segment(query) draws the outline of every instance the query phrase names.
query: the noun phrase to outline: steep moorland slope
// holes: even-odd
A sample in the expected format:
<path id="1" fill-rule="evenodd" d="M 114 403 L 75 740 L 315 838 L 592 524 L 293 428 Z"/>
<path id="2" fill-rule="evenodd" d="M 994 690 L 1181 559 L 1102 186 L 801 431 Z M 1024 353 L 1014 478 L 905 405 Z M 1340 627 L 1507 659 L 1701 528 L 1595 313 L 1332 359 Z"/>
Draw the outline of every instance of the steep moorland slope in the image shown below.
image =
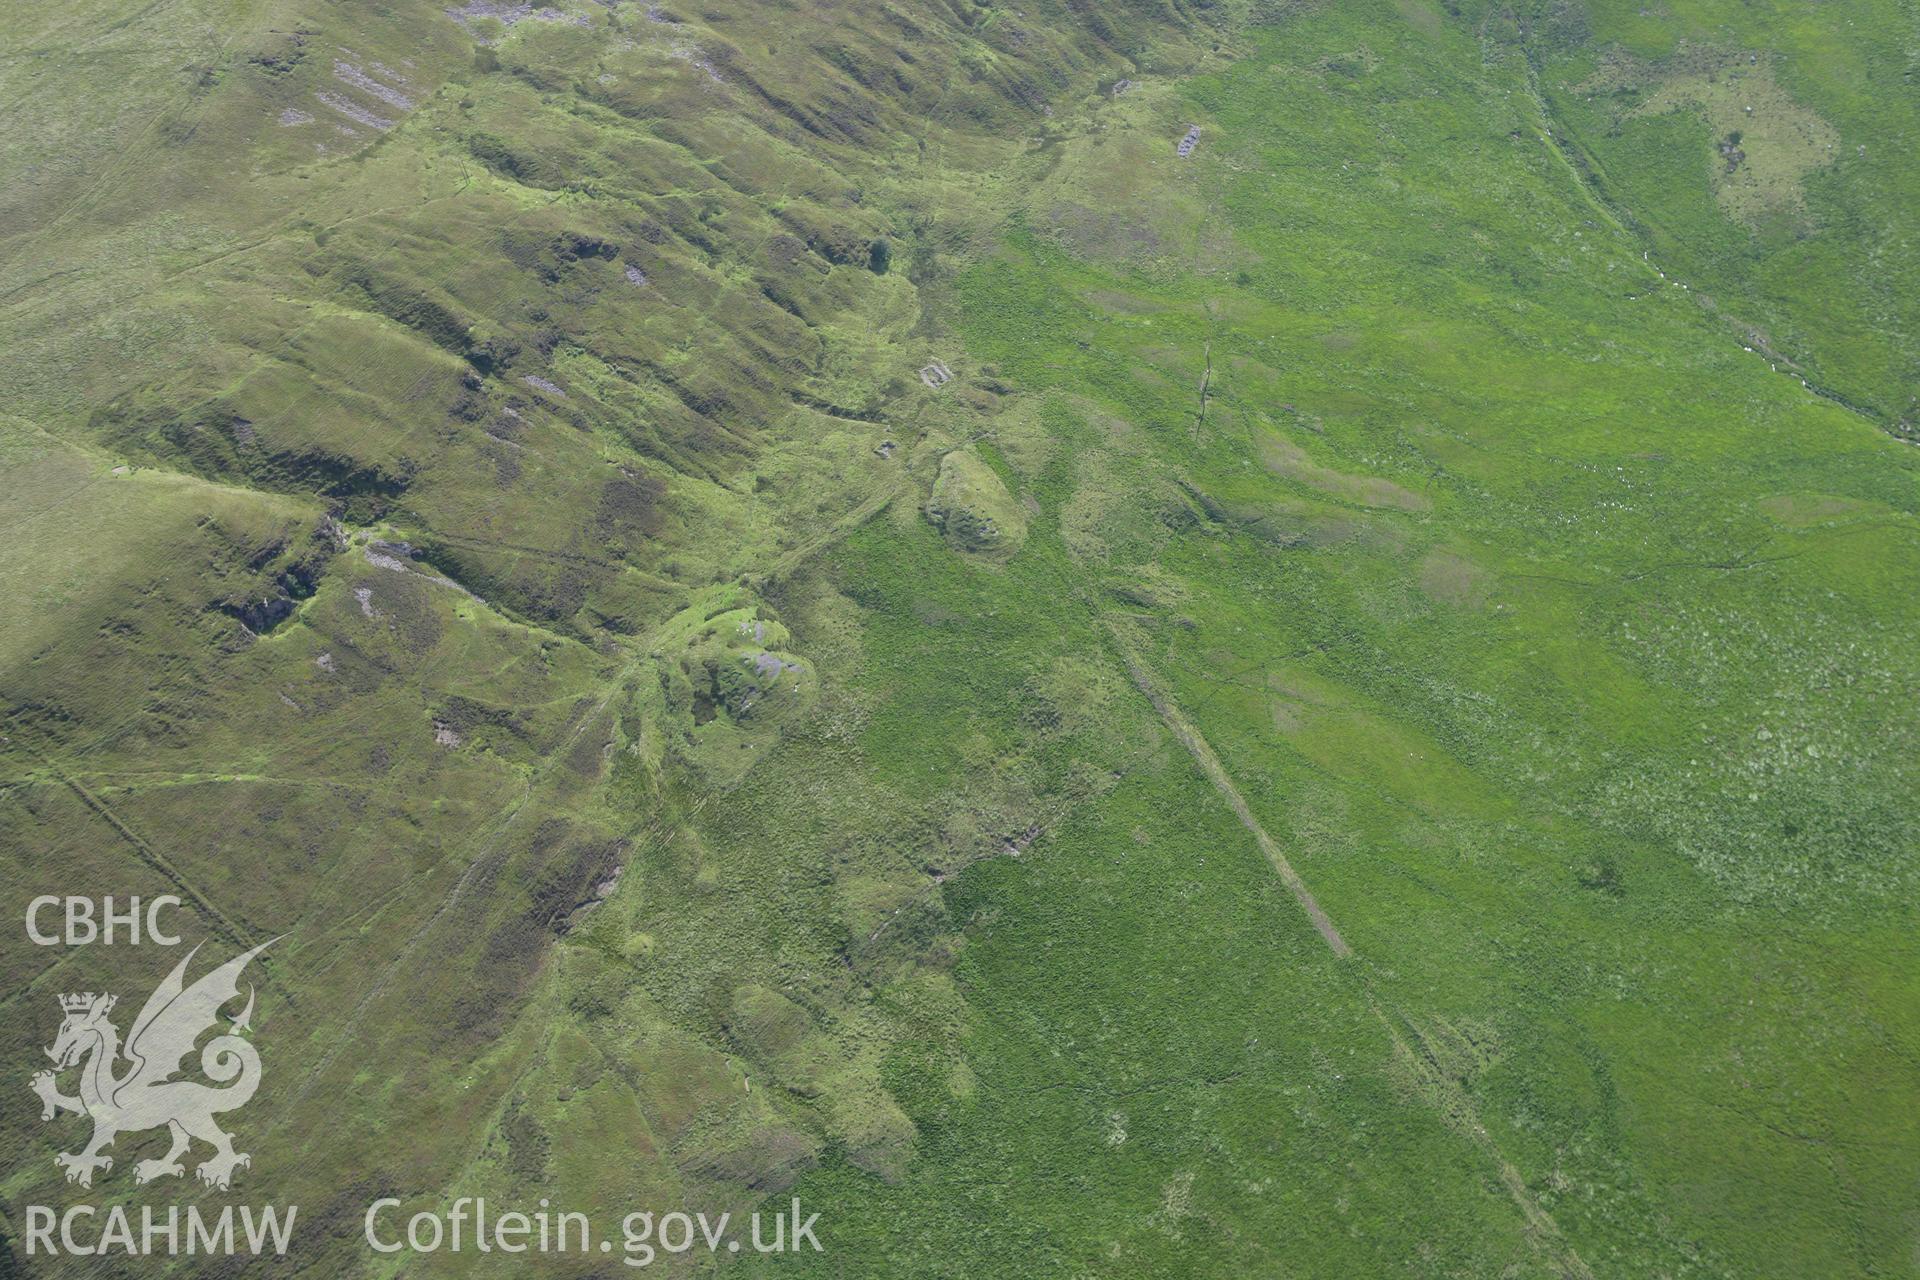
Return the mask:
<path id="1" fill-rule="evenodd" d="M 1831 1276 L 1905 1274 L 1920 1247 L 1920 1020 L 1916 457 L 1915 14 L 1903 3 L 1262 4 L 709 0 L 706 4 L 179 0 L 35 7 L 5 19 L 0 154 L 0 915 L 43 893 L 178 894 L 221 955 L 267 939 L 246 1198 L 299 1203 L 311 1274 L 387 1273 L 359 1239 L 370 1199 L 745 1209 L 797 1195 L 822 1212 L 825 1254 L 733 1263 L 822 1275 Z M 150 953 L 11 945 L 0 1058 L 24 1082 L 64 991 L 150 989 Z M 18 1205 L 63 1193 L 37 1099 L 0 1089 L 0 1194 L 18 1261 Z M 468 1274 L 469 1258 L 413 1258 L 408 1275 Z M 552 1274 L 593 1275 L 600 1258 L 546 1258 Z"/>

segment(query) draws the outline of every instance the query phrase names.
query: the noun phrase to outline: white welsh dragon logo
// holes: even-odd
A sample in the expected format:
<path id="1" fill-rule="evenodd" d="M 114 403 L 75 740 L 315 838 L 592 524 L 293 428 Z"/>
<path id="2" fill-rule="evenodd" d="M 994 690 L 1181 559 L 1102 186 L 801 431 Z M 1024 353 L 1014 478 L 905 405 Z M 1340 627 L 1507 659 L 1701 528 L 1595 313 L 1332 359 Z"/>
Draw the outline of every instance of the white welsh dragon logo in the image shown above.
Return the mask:
<path id="1" fill-rule="evenodd" d="M 198 947 L 179 963 L 146 1001 L 122 1047 L 118 1030 L 108 1018 L 118 998 L 107 994 L 72 994 L 59 997 L 65 1017 L 54 1044 L 45 1051 L 56 1067 L 35 1074 L 31 1085 L 43 1102 L 43 1122 L 64 1110 L 90 1117 L 96 1127 L 83 1152 L 56 1154 L 68 1182 L 90 1187 L 94 1171 L 110 1172 L 113 1160 L 100 1153 L 120 1135 L 166 1126 L 173 1145 L 163 1158 L 140 1160 L 133 1166 L 137 1183 L 185 1173 L 181 1160 L 195 1138 L 216 1149 L 196 1168 L 199 1179 L 210 1186 L 228 1189 L 235 1169 L 251 1164 L 249 1155 L 234 1151 L 232 1138 L 215 1123 L 214 1116 L 244 1106 L 257 1089 L 261 1073 L 259 1053 L 240 1033 L 248 1031 L 255 998 L 250 987 L 245 1008 L 227 1031 L 210 1039 L 199 1054 L 202 1072 L 223 1088 L 175 1078 L 199 1037 L 217 1024 L 221 1008 L 239 995 L 238 978 L 245 966 L 271 943 L 263 943 L 186 986 L 184 974 Z M 81 1068 L 77 1097 L 59 1093 L 57 1074 L 77 1065 Z"/>

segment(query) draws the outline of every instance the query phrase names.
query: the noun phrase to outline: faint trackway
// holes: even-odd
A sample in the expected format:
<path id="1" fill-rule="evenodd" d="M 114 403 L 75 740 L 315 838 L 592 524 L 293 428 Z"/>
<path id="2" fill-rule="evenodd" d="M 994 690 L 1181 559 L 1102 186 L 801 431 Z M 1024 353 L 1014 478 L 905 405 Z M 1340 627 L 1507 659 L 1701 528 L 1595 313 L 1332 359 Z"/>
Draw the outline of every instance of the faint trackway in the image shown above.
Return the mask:
<path id="1" fill-rule="evenodd" d="M 26 743 L 27 748 L 57 780 L 76 796 L 85 807 L 109 826 L 132 848 L 143 863 L 166 880 L 189 899 L 212 921 L 224 939 L 241 951 L 250 948 L 255 942 L 248 932 L 218 909 L 172 861 L 129 827 L 110 807 L 35 745 Z"/>
<path id="2" fill-rule="evenodd" d="M 820 535 L 794 548 L 777 559 L 763 573 L 768 581 L 777 581 L 878 514 L 904 493 L 912 482 L 903 474 L 891 484 L 883 487 Z"/>
<path id="3" fill-rule="evenodd" d="M 1532 1245 L 1552 1262 L 1563 1277 L 1592 1280 L 1592 1273 L 1562 1234 L 1549 1213 L 1537 1202 L 1517 1168 L 1505 1157 L 1480 1118 L 1473 1097 L 1435 1060 L 1414 1022 L 1391 1011 L 1372 988 L 1369 978 L 1359 975 L 1369 1009 L 1387 1033 L 1396 1056 L 1417 1080 L 1422 1093 L 1449 1126 L 1468 1137 L 1496 1167 L 1501 1181 L 1525 1221 Z M 1105 617 L 1105 626 L 1114 640 L 1131 678 L 1251 835 L 1334 954 L 1342 959 L 1355 954 L 1278 845 L 1261 825 L 1213 749 L 1139 657 L 1124 624 Z"/>
<path id="4" fill-rule="evenodd" d="M 1507 1160 L 1480 1118 L 1473 1098 L 1435 1059 L 1413 1021 L 1391 1012 L 1373 989 L 1371 979 L 1362 968 L 1357 976 L 1368 1006 L 1389 1037 L 1395 1055 L 1415 1079 L 1422 1094 L 1450 1127 L 1466 1136 L 1494 1164 L 1501 1181 L 1526 1223 L 1529 1243 L 1566 1280 L 1593 1280 L 1593 1273 L 1562 1234 L 1549 1213 L 1537 1202 L 1517 1168 Z M 1353 951 L 1280 848 L 1261 825 L 1210 744 L 1182 712 L 1173 696 L 1161 687 L 1137 649 L 1128 623 L 1104 612 L 1083 589 L 1080 597 L 1111 637 L 1133 681 L 1251 835 L 1336 957 L 1353 958 Z M 1194 431 L 1203 427 L 1212 380 L 1211 331 Z"/>
<path id="5" fill-rule="evenodd" d="M 614 698 L 629 688 L 632 681 L 651 660 L 649 650 L 654 631 L 636 638 L 635 654 L 608 682 L 600 698 L 577 718 L 572 728 L 548 754 L 513 806 L 494 823 L 489 834 L 482 836 L 482 850 L 465 867 L 432 913 L 355 1005 L 352 1013 L 281 1113 L 283 1117 L 308 1094 L 352 1040 L 367 1010 L 389 990 L 393 980 L 450 910 L 460 903 L 477 877 L 498 867 L 507 855 L 503 840 L 539 789 L 562 763 L 568 760 L 587 728 L 599 721 Z"/>
<path id="6" fill-rule="evenodd" d="M 1353 952 L 1278 845 L 1263 828 L 1209 744 L 1160 687 L 1134 653 L 1126 638 L 1111 623 L 1109 628 L 1120 645 L 1125 664 L 1132 679 L 1232 809 L 1335 954 L 1344 958 Z"/>
<path id="7" fill-rule="evenodd" d="M 0 262 L 11 264 L 23 260 L 51 234 L 83 208 L 91 204 L 96 196 L 120 180 L 125 172 L 151 151 L 145 144 L 148 138 L 175 107 L 179 99 L 169 96 L 140 128 L 128 145 L 107 159 L 101 167 L 99 177 L 36 230 L 29 234 L 19 248 L 11 250 Z M 222 66 L 235 43 L 252 37 L 262 23 L 235 23 L 207 64 L 211 66 Z M 163 5 L 155 3 L 108 29 L 113 31 L 130 25 Z M 209 109 L 211 96 L 194 115 L 189 135 L 196 131 Z"/>
<path id="8" fill-rule="evenodd" d="M 1527 1224 L 1533 1246 L 1555 1263 L 1562 1276 L 1578 1280 L 1593 1280 L 1593 1274 L 1561 1232 L 1550 1214 L 1537 1202 L 1517 1168 L 1508 1161 L 1481 1120 L 1474 1100 L 1454 1077 L 1449 1074 L 1430 1053 L 1417 1029 L 1390 1015 L 1368 984 L 1367 997 L 1369 1008 L 1390 1037 L 1396 1055 L 1415 1077 L 1429 1102 L 1439 1110 L 1447 1124 L 1470 1139 L 1496 1167 L 1502 1183 Z"/>

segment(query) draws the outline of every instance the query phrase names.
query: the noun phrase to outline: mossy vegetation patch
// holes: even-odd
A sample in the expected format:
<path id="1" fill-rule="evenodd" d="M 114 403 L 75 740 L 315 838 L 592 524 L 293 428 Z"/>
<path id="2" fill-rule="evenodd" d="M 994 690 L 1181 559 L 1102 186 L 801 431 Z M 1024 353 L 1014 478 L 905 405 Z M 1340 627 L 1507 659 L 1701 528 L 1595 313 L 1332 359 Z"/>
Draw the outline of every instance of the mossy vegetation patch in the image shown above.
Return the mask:
<path id="1" fill-rule="evenodd" d="M 959 449 L 942 456 L 932 494 L 925 506 L 925 514 L 955 550 L 993 560 L 1005 560 L 1018 553 L 1027 536 L 1027 515 L 994 468 L 974 450 Z"/>
<path id="2" fill-rule="evenodd" d="M 1804 229 L 1808 213 L 1805 184 L 1809 177 L 1839 160 L 1842 138 L 1833 125 L 1793 97 L 1757 53 L 1720 53 L 1685 45 L 1672 58 L 1652 66 L 1622 55 L 1605 61 L 1598 73 L 1576 90 L 1613 99 L 1624 128 L 1634 122 L 1688 111 L 1701 121 L 1706 131 L 1702 162 L 1715 199 L 1730 217 L 1757 231 L 1775 222 Z"/>

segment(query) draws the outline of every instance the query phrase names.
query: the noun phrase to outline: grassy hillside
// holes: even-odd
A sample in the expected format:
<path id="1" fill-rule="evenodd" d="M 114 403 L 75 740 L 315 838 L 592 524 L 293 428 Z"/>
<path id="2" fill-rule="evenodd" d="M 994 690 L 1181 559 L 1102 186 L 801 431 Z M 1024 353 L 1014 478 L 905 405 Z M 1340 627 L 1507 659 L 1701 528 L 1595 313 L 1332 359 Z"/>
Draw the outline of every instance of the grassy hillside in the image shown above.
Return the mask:
<path id="1" fill-rule="evenodd" d="M 16 608 L 0 616 L 0 915 L 43 893 L 177 894 L 219 955 L 271 938 L 256 1024 L 265 1083 L 233 1127 L 256 1157 L 235 1195 L 301 1205 L 298 1257 L 234 1271 L 471 1275 L 473 1255 L 378 1258 L 359 1239 L 369 1200 L 671 1209 L 818 1208 L 821 1255 L 661 1258 L 659 1268 L 835 1275 L 1828 1276 L 1908 1275 L 1920 1246 L 1920 1011 L 1915 934 L 1920 587 L 1914 419 L 1911 13 L 1885 0 L 1819 6 L 1115 3 L 342 4 L 178 2 L 34 10 L 5 20 L 0 157 L 0 582 Z M 46 1126 L 27 1088 L 66 990 L 148 991 L 165 952 L 29 946 L 4 947 L 3 1230 L 27 1274 L 95 1274 L 83 1259 L 24 1258 L 23 1205 L 226 1198 L 132 1185 L 136 1138 L 90 1192 L 58 1181 L 79 1120 Z M 536 1274 L 612 1274 L 594 1254 L 540 1258 Z"/>

